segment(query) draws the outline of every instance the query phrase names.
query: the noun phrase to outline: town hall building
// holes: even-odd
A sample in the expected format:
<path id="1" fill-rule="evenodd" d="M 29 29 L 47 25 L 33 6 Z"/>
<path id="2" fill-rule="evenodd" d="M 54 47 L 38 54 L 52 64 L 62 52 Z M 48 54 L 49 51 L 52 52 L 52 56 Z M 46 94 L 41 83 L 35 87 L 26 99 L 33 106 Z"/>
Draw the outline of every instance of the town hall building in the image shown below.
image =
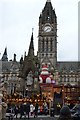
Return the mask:
<path id="1" fill-rule="evenodd" d="M 22 93 L 25 97 L 25 93 L 29 95 L 31 95 L 31 91 L 36 92 L 34 93 L 38 94 L 40 90 L 45 97 L 47 96 L 47 97 L 52 100 L 54 99 L 53 94 L 54 96 L 54 92 L 63 92 L 64 90 L 64 94 L 62 97 L 63 99 L 70 100 L 74 99 L 75 100 L 79 100 L 80 98 L 80 62 L 76 61 L 67 61 L 65 62 L 57 61 L 57 17 L 55 9 L 53 9 L 53 4 L 52 6 L 51 0 L 46 0 L 45 6 L 44 7 L 39 17 L 39 21 L 38 38 L 38 47 L 37 56 L 34 55 L 34 49 L 33 32 L 32 32 L 29 49 L 28 51 L 28 55 L 25 53 L 24 57 L 21 57 L 20 62 L 16 61 L 16 54 L 14 54 L 14 59 L 12 60 L 8 60 L 7 49 L 6 47 L 2 57 L 2 58 L 0 61 L 1 66 L 0 69 L 0 82 L 2 81 L 5 83 L 7 83 L 7 87 L 6 87 L 8 95 L 16 92 Z M 49 89 L 49 95 L 48 92 L 48 87 Z M 45 79 L 43 83 L 43 81 L 44 77 Z M 45 89 L 43 89 L 44 87 L 45 85 Z M 47 93 L 46 91 L 47 89 Z"/>

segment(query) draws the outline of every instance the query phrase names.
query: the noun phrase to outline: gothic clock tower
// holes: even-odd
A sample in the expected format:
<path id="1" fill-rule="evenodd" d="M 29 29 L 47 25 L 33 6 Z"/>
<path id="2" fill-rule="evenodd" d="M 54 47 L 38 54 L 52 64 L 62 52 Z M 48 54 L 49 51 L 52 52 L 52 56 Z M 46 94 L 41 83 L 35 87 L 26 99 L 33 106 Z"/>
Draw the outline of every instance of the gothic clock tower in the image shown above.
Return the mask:
<path id="1" fill-rule="evenodd" d="M 39 22 L 39 33 L 38 38 L 39 36 L 38 41 L 38 58 L 40 61 L 41 66 L 42 64 L 46 64 L 51 67 L 56 67 L 57 57 L 57 19 L 55 11 L 52 6 L 51 1 L 52 0 L 47 0 L 44 8 L 42 11 L 41 15 L 40 13 Z"/>

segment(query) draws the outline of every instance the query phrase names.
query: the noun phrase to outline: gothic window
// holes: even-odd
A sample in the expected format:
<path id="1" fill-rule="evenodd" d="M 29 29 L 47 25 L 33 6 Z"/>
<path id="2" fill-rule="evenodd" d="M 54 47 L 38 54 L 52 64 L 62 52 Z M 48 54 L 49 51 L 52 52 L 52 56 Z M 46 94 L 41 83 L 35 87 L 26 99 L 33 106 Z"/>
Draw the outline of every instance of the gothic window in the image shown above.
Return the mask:
<path id="1" fill-rule="evenodd" d="M 64 82 L 64 77 L 62 77 L 62 82 Z"/>
<path id="2" fill-rule="evenodd" d="M 70 80 L 70 82 L 73 82 L 73 77 L 71 75 Z"/>
<path id="3" fill-rule="evenodd" d="M 14 84 L 14 94 L 16 90 L 16 84 Z"/>
<path id="4" fill-rule="evenodd" d="M 44 57 L 44 54 L 42 54 L 42 57 Z"/>
<path id="5" fill-rule="evenodd" d="M 72 65 L 71 65 L 69 69 L 70 69 L 70 72 L 73 72 L 74 68 Z"/>
<path id="6" fill-rule="evenodd" d="M 75 76 L 73 76 L 73 82 L 76 82 Z"/>
<path id="7" fill-rule="evenodd" d="M 44 38 L 42 41 L 42 52 L 44 52 Z"/>
<path id="8" fill-rule="evenodd" d="M 64 74 L 64 82 L 66 82 L 66 76 Z"/>
<path id="9" fill-rule="evenodd" d="M 15 80 L 15 74 L 12 75 L 12 80 Z"/>
<path id="10" fill-rule="evenodd" d="M 50 46 L 50 50 L 52 53 L 52 40 L 51 38 Z"/>
<path id="11" fill-rule="evenodd" d="M 48 40 L 47 38 L 46 45 L 46 50 L 48 53 Z"/>
<path id="12" fill-rule="evenodd" d="M 50 57 L 52 57 L 52 54 L 50 54 Z"/>
<path id="13" fill-rule="evenodd" d="M 65 79 L 67 80 L 64 81 L 68 82 L 68 77 L 67 74 Z"/>
<path id="14" fill-rule="evenodd" d="M 41 41 L 39 41 L 39 51 L 41 51 Z"/>
<path id="15" fill-rule="evenodd" d="M 48 56 L 47 52 L 46 55 L 47 56 Z"/>
<path id="16" fill-rule="evenodd" d="M 47 14 L 49 17 L 49 10 L 47 10 Z"/>
<path id="17" fill-rule="evenodd" d="M 61 78 L 62 78 L 61 74 L 60 77 L 59 81 L 62 82 Z"/>
<path id="18" fill-rule="evenodd" d="M 54 43 L 55 45 L 55 49 L 56 47 L 57 41 L 56 41 Z M 54 39 L 56 40 L 56 38 Z"/>
<path id="19" fill-rule="evenodd" d="M 75 79 L 77 80 L 74 82 L 79 82 L 79 80 L 78 75 Z"/>

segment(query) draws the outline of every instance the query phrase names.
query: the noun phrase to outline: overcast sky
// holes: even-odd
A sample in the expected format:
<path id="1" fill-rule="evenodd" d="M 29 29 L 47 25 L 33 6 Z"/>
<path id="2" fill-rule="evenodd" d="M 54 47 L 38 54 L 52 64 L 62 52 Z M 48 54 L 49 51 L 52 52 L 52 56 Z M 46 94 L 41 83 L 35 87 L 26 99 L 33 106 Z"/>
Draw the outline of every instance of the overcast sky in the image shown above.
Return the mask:
<path id="1" fill-rule="evenodd" d="M 17 60 L 20 60 L 20 58 L 23 54 L 24 57 L 24 54 L 25 50 L 27 54 L 30 42 L 32 30 L 33 27 L 34 29 L 34 39 L 35 55 L 37 54 L 38 46 L 38 30 L 39 16 L 42 11 L 43 7 L 44 8 L 46 1 L 47 0 L 0 0 L 0 54 L 1 52 L 0 58 L 1 58 L 5 48 L 6 46 L 8 51 L 8 56 L 9 60 L 12 59 L 13 59 L 13 54 L 16 53 L 17 57 L 16 55 Z M 55 7 L 55 11 L 57 16 L 57 29 L 58 29 L 57 33 L 58 37 L 57 40 L 58 42 L 57 47 L 58 57 L 58 61 L 77 61 L 78 59 L 78 1 L 80 0 L 51 0 L 53 8 L 54 9 Z"/>

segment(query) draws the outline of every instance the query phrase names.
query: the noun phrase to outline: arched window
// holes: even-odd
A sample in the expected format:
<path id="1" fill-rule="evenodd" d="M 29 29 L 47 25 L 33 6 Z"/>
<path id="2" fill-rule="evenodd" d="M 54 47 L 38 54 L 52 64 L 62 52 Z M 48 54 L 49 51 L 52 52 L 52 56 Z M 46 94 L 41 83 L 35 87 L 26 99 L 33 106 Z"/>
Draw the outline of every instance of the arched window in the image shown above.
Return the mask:
<path id="1" fill-rule="evenodd" d="M 53 44 L 52 38 L 51 37 L 50 48 L 51 53 L 52 52 L 52 48 Z"/>
<path id="2" fill-rule="evenodd" d="M 48 38 L 46 41 L 46 52 L 48 52 Z"/>
<path id="3" fill-rule="evenodd" d="M 42 52 L 44 52 L 44 38 L 42 41 Z"/>

